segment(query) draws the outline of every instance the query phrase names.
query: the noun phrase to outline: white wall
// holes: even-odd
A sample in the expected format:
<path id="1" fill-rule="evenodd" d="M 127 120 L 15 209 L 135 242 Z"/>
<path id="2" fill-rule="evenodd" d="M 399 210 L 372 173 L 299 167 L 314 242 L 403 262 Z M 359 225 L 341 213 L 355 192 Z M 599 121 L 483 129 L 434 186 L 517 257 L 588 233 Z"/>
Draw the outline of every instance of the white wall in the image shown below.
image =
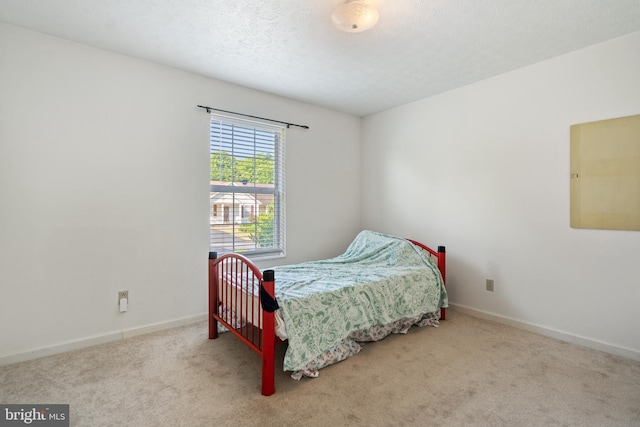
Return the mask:
<path id="1" fill-rule="evenodd" d="M 452 303 L 588 341 L 637 359 L 640 353 L 640 232 L 573 229 L 569 227 L 569 127 L 574 124 L 640 114 L 640 32 L 556 58 L 369 117 L 364 120 L 362 167 L 363 197 L 363 227 L 413 237 L 432 245 L 446 245 L 448 253 L 448 287 Z M 495 292 L 485 291 L 485 278 L 495 279 Z"/>
<path id="2" fill-rule="evenodd" d="M 17 361 L 33 350 L 73 346 L 74 342 L 109 340 L 126 331 L 202 316 L 206 308 L 206 259 L 208 251 L 208 115 L 195 105 L 199 104 L 309 125 L 309 131 L 291 127 L 287 135 L 287 258 L 262 262 L 263 266 L 332 256 L 343 251 L 360 228 L 359 196 L 361 119 L 166 67 L 9 26 L 0 23 L 0 361 Z M 117 311 L 117 290 L 129 290 L 129 312 L 122 314 Z"/>

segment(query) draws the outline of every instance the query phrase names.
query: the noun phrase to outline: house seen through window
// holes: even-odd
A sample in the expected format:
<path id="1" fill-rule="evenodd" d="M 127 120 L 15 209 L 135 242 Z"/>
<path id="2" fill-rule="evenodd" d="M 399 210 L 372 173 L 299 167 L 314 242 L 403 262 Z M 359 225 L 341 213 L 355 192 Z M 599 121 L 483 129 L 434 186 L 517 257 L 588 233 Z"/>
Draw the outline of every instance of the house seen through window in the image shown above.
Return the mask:
<path id="1" fill-rule="evenodd" d="M 211 118 L 210 137 L 210 250 L 220 253 L 236 252 L 246 255 L 282 255 L 285 249 L 284 234 L 284 149 L 285 131 L 283 127 L 270 125 L 213 114 Z"/>

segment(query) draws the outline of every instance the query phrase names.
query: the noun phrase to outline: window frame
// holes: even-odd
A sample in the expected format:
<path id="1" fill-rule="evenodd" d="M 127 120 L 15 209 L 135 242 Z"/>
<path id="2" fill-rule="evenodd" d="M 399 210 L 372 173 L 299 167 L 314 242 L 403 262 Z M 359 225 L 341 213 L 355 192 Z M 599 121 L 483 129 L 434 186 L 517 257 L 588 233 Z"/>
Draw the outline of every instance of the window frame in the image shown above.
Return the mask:
<path id="1" fill-rule="evenodd" d="M 210 167 L 213 165 L 213 154 L 217 152 L 223 158 L 223 148 L 230 148 L 231 176 L 229 180 L 214 181 L 210 170 L 210 250 L 220 253 L 239 253 L 248 257 L 280 257 L 286 255 L 285 199 L 284 161 L 286 132 L 287 127 L 213 113 L 210 117 Z M 269 204 L 263 207 L 260 199 L 269 199 L 269 195 L 273 197 L 273 245 L 261 248 L 258 227 L 260 227 L 258 217 L 267 213 Z M 254 160 L 265 154 L 273 156 L 273 184 L 258 183 L 258 163 Z M 238 182 L 235 169 L 239 158 L 245 160 L 253 157 L 253 183 L 245 179 Z M 240 225 L 253 225 L 255 234 L 251 237 L 252 248 L 246 239 L 239 245 Z M 214 239 L 215 226 L 220 225 L 220 221 L 227 228 L 231 227 L 231 235 L 225 240 Z M 220 195 L 231 199 L 231 204 L 213 204 L 212 199 Z M 252 133 L 254 137 L 254 147 L 249 149 L 246 136 Z M 254 212 L 252 223 L 251 216 L 245 218 L 247 211 Z M 254 204 L 240 203 L 252 198 Z M 232 131 L 223 137 L 223 129 Z M 271 147 L 268 141 L 270 137 L 273 141 Z M 260 139 L 259 149 L 255 140 Z M 270 135 L 265 140 L 263 135 Z M 217 217 L 212 216 L 216 211 Z"/>

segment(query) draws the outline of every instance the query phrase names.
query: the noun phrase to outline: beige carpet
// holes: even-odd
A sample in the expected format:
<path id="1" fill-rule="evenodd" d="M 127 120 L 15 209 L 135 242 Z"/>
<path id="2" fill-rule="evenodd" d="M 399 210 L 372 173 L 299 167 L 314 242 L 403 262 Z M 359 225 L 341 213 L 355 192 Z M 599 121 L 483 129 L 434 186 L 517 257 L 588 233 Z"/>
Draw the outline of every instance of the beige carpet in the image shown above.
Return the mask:
<path id="1" fill-rule="evenodd" d="M 414 328 L 405 336 L 391 336 L 378 343 L 367 344 L 359 355 L 321 371 L 319 378 L 294 381 L 281 369 L 284 346 L 280 346 L 275 396 L 260 396 L 260 359 L 228 333 L 216 340 L 207 340 L 206 323 L 201 323 L 17 364 L 0 367 L 0 403 L 69 403 L 72 426 L 295 426 L 300 425 L 441 426 L 640 426 L 640 363 L 562 342 L 450 310 L 450 317 L 438 328 Z"/>

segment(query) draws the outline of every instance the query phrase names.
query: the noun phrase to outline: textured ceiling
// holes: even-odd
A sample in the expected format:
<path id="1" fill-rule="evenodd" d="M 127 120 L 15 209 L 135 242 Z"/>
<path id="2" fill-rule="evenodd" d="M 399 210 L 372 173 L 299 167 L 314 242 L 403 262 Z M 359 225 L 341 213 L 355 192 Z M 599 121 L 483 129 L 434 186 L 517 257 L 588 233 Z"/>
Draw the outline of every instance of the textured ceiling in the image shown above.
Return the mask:
<path id="1" fill-rule="evenodd" d="M 364 33 L 344 33 L 333 27 L 329 16 L 341 0 L 0 0 L 0 21 L 86 44 L 180 68 L 253 88 L 360 116 L 364 116 L 436 94 L 572 51 L 640 30 L 640 0 L 368 0 L 379 8 L 380 20 L 376 27 Z"/>

